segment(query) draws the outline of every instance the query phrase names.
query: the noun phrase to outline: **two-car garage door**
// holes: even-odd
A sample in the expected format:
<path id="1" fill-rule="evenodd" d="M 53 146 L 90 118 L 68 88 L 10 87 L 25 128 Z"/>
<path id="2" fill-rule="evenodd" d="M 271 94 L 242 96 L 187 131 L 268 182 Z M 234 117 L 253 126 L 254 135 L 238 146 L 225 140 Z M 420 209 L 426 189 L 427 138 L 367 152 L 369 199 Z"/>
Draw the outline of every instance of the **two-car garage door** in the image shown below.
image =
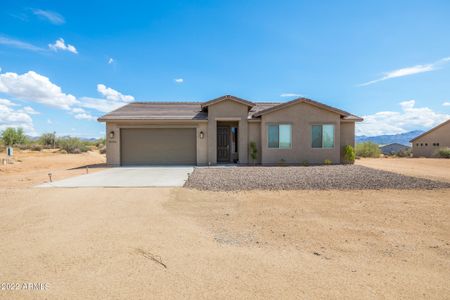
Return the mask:
<path id="1" fill-rule="evenodd" d="M 120 141 L 121 165 L 159 165 L 182 164 L 196 164 L 196 128 L 122 128 L 121 131 Z"/>

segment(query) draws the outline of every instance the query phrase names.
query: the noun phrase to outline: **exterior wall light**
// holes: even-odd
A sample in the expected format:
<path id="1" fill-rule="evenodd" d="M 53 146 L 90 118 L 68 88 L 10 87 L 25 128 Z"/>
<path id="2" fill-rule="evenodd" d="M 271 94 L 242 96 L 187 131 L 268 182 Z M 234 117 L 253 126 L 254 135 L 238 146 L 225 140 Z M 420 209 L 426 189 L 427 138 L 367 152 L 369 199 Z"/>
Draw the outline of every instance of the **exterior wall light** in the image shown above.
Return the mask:
<path id="1" fill-rule="evenodd" d="M 109 136 L 110 139 L 114 139 L 115 133 L 114 131 L 110 131 Z"/>
<path id="2" fill-rule="evenodd" d="M 203 139 L 204 137 L 204 133 L 202 130 L 199 135 L 200 139 Z"/>

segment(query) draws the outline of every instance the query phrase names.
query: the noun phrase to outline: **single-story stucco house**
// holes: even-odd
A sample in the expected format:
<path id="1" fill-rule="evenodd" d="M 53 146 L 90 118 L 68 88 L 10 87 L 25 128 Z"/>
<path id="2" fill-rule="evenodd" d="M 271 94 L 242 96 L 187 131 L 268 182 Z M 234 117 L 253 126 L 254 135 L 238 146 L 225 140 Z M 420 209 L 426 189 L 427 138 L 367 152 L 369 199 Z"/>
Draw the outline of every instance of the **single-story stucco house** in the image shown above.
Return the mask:
<path id="1" fill-rule="evenodd" d="M 209 165 L 237 163 L 242 164 L 305 164 L 322 164 L 326 160 L 336 163 L 342 162 L 343 146 L 355 144 L 355 122 L 363 121 L 361 118 L 339 109 L 305 98 L 300 98 L 284 103 L 253 102 L 232 96 L 227 95 L 205 102 L 132 102 L 97 119 L 106 123 L 106 148 L 107 163 L 112 166 L 129 165 L 155 165 L 178 164 Z M 256 160 L 252 159 L 250 144 L 255 144 L 257 152 Z"/>
<path id="2" fill-rule="evenodd" d="M 440 148 L 450 148 L 450 119 L 449 119 L 426 132 L 416 137 L 410 141 L 412 144 L 412 152 L 414 157 L 434 157 Z"/>

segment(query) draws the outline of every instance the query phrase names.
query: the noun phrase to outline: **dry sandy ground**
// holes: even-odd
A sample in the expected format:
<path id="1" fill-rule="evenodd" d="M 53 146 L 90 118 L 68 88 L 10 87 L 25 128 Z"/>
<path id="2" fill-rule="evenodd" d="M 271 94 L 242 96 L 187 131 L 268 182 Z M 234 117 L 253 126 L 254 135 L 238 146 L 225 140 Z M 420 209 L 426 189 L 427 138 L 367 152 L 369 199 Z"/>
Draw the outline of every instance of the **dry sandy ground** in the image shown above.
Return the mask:
<path id="1" fill-rule="evenodd" d="M 0 290 L 0 299 L 68 299 L 239 298 L 361 298 L 409 299 L 414 298 L 445 299 L 450 293 L 450 190 L 306 191 L 290 191 L 204 192 L 182 188 L 168 189 L 35 189 L 28 186 L 45 181 L 47 172 L 52 171 L 60 178 L 86 172 L 83 168 L 72 170 L 68 169 L 104 162 L 104 157 L 95 153 L 76 155 L 50 154 L 34 152 L 20 157 L 21 162 L 0 171 L 0 283 L 48 283 L 48 289 L 44 291 L 23 290 L 19 291 Z M 423 171 L 429 175 L 436 168 L 433 163 Z"/>
<path id="2" fill-rule="evenodd" d="M 101 155 L 96 151 L 88 152 L 80 154 L 62 154 L 54 150 L 48 150 L 39 152 L 35 151 L 21 151 L 15 150 L 14 155 L 15 164 L 0 165 L 0 188 L 7 188 L 28 187 L 49 181 L 48 173 L 52 173 L 53 180 L 58 180 L 69 177 L 85 174 L 86 170 L 85 166 L 89 166 L 89 172 L 94 172 L 105 168 L 105 155 Z M 0 153 L 0 159 L 5 157 L 5 153 Z"/>
<path id="3" fill-rule="evenodd" d="M 398 173 L 405 175 L 418 177 L 442 181 L 450 182 L 450 159 L 422 158 L 380 158 L 374 159 L 366 158 L 357 160 L 355 164 Z"/>
<path id="4" fill-rule="evenodd" d="M 442 299 L 450 296 L 450 190 L 408 191 L 295 191 L 276 192 L 260 191 L 232 193 L 220 192 L 203 192 L 181 188 L 173 189 L 0 189 L 0 282 L 33 282 L 48 283 L 49 289 L 45 291 L 0 291 L 0 298 L 98 299 L 205 298 L 363 298 L 410 299 L 415 298 Z"/>

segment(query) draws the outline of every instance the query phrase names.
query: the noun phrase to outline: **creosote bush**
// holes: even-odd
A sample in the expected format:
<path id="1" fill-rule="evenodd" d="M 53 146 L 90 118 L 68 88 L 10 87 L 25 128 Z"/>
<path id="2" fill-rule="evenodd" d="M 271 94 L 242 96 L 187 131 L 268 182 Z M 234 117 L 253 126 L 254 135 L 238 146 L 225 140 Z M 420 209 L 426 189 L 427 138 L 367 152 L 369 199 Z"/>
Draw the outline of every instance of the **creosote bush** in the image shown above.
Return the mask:
<path id="1" fill-rule="evenodd" d="M 379 158 L 381 153 L 381 152 L 378 145 L 372 142 L 364 142 L 356 145 L 355 150 L 356 156 L 360 157 L 364 157 Z"/>
<path id="2" fill-rule="evenodd" d="M 71 153 L 75 154 L 83 152 L 87 152 L 89 150 L 87 146 L 78 138 L 70 137 L 62 137 L 57 140 L 57 144 L 58 148 L 67 152 L 67 153 Z"/>

